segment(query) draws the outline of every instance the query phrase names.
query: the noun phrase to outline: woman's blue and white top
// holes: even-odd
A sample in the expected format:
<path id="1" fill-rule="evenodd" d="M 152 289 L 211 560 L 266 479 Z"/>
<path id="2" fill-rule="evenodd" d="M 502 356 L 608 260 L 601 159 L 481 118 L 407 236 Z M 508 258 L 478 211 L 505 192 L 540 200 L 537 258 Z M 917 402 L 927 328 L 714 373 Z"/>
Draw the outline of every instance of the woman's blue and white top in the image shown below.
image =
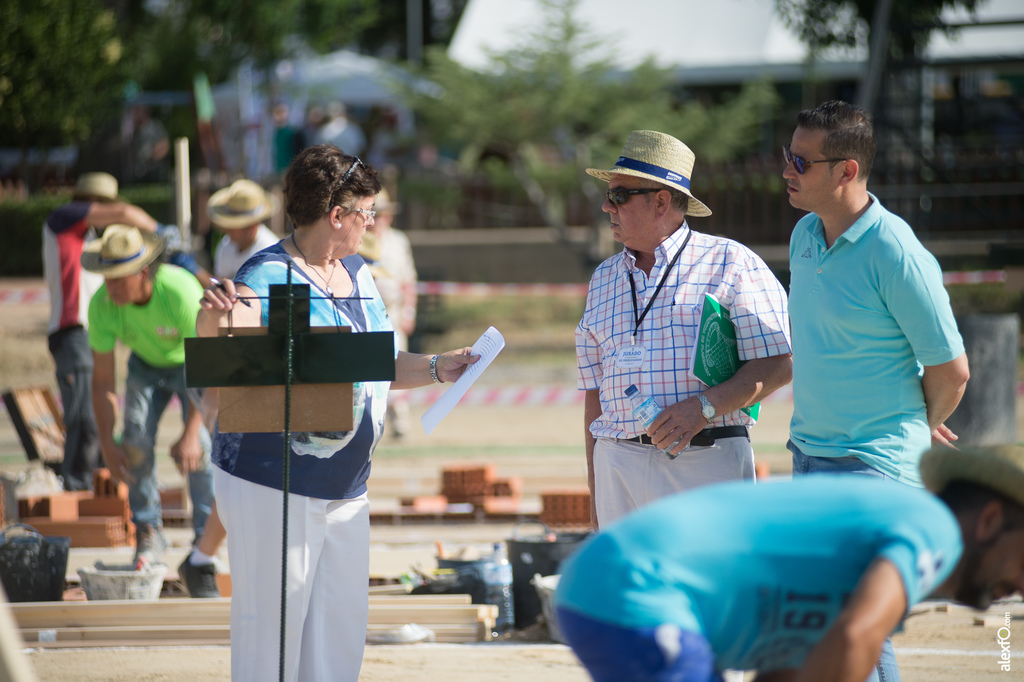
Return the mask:
<path id="1" fill-rule="evenodd" d="M 369 475 L 371 455 L 382 433 L 390 382 L 360 382 L 354 384 L 354 430 L 347 432 L 315 433 L 292 432 L 291 437 L 290 492 L 320 499 L 351 499 L 364 493 Z M 280 243 L 255 254 L 238 271 L 234 282 L 250 287 L 262 300 L 262 325 L 267 325 L 269 309 L 267 298 L 270 284 L 286 284 L 288 263 L 292 262 L 293 284 L 311 284 L 310 323 L 312 327 L 350 326 L 353 333 L 394 331 L 368 268 L 360 256 L 354 255 L 341 260 L 355 286 L 349 298 L 331 298 L 320 285 L 296 266 Z M 212 461 L 227 473 L 258 484 L 283 490 L 283 433 L 216 433 Z"/>

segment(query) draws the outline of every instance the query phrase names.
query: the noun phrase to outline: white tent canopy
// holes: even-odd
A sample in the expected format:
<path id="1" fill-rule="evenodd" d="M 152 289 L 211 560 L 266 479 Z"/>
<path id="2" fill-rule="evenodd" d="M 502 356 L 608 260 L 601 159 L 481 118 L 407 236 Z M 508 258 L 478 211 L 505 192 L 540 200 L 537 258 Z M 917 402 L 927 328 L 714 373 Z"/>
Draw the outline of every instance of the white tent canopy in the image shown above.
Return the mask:
<path id="1" fill-rule="evenodd" d="M 261 178 L 270 175 L 274 125 L 270 115 L 269 93 L 291 105 L 291 123 L 295 126 L 303 126 L 307 105 L 340 101 L 352 110 L 368 110 L 372 107 L 382 107 L 392 110 L 396 116 L 398 134 L 410 134 L 413 124 L 413 112 L 403 103 L 402 88 L 407 87 L 419 92 L 433 92 L 437 86 L 385 61 L 346 50 L 340 50 L 327 54 L 280 61 L 273 69 L 269 86 L 260 80 L 260 74 L 247 67 L 240 68 L 235 79 L 212 88 L 226 161 L 230 170 L 244 173 L 250 177 Z"/>
<path id="2" fill-rule="evenodd" d="M 340 100 L 351 106 L 397 106 L 401 104 L 400 91 L 402 87 L 410 87 L 417 91 L 427 92 L 435 86 L 424 80 L 418 79 L 402 69 L 385 61 L 346 50 L 340 50 L 325 55 L 280 62 L 275 69 L 275 75 L 283 94 L 314 100 Z"/>

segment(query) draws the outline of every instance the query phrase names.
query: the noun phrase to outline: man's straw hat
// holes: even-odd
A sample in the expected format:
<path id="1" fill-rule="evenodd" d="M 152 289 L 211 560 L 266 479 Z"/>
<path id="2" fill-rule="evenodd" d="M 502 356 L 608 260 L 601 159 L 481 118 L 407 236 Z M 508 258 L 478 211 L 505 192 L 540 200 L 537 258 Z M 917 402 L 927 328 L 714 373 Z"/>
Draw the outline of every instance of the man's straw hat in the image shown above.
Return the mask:
<path id="1" fill-rule="evenodd" d="M 397 202 L 392 202 L 389 194 L 386 189 L 382 187 L 376 198 L 374 206 L 374 210 L 379 214 L 389 213 L 393 215 L 400 213 L 401 209 L 401 204 Z"/>
<path id="2" fill-rule="evenodd" d="M 1024 507 L 1024 448 L 1006 445 L 987 448 L 969 448 L 955 449 L 948 447 L 934 447 L 922 456 L 920 467 L 923 483 L 930 490 L 938 494 L 950 481 L 959 480 L 974 483 L 996 491 Z"/>
<path id="3" fill-rule="evenodd" d="M 614 167 L 608 170 L 590 168 L 585 172 L 604 181 L 610 181 L 612 174 L 628 175 L 652 180 L 679 190 L 691 198 L 686 215 L 698 217 L 711 216 L 711 211 L 705 205 L 694 197 L 690 189 L 690 181 L 695 159 L 693 152 L 684 144 L 675 138 L 666 134 L 654 131 L 632 131 L 623 150 Z"/>
<path id="4" fill-rule="evenodd" d="M 112 202 L 124 200 L 118 195 L 118 181 L 112 175 L 102 172 L 92 172 L 80 175 L 76 183 L 73 194 L 75 198 L 81 198 Z"/>
<path id="5" fill-rule="evenodd" d="M 376 234 L 368 231 L 362 237 L 357 253 L 366 260 L 373 262 L 379 261 L 382 255 L 382 246 L 379 239 Z"/>
<path id="6" fill-rule="evenodd" d="M 105 229 L 101 238 L 92 241 L 84 246 L 81 258 L 81 264 L 86 270 L 97 273 L 107 278 L 115 279 L 136 274 L 156 259 L 164 249 L 164 240 L 156 234 L 141 231 L 135 227 L 115 223 Z"/>
<path id="7" fill-rule="evenodd" d="M 256 224 L 277 213 L 280 208 L 279 200 L 256 183 L 246 179 L 240 179 L 228 187 L 217 191 L 209 198 L 207 208 L 210 219 L 218 227 L 225 229 L 240 229 Z"/>

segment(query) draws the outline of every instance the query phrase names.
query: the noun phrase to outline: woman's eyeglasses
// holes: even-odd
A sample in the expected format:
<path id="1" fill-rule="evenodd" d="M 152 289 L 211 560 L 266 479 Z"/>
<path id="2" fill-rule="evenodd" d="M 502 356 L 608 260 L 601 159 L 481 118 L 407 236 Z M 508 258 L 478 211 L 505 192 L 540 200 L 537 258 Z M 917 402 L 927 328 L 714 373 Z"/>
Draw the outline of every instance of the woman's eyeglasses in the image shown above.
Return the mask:
<path id="1" fill-rule="evenodd" d="M 353 211 L 362 215 L 367 220 L 373 219 L 376 215 L 376 211 L 372 210 L 365 209 L 359 208 L 354 208 Z"/>
<path id="2" fill-rule="evenodd" d="M 634 195 L 645 194 L 659 191 L 664 188 L 650 188 L 630 189 L 618 187 L 620 188 L 609 188 L 606 192 L 606 197 L 613 205 L 618 206 L 623 205 L 629 201 L 630 197 Z"/>
<path id="3" fill-rule="evenodd" d="M 811 161 L 806 160 L 799 156 L 792 154 L 789 145 L 782 145 L 783 154 L 787 164 L 792 163 L 798 174 L 804 174 L 807 167 L 815 164 L 827 162 L 837 162 L 846 161 L 849 159 L 836 158 Z"/>

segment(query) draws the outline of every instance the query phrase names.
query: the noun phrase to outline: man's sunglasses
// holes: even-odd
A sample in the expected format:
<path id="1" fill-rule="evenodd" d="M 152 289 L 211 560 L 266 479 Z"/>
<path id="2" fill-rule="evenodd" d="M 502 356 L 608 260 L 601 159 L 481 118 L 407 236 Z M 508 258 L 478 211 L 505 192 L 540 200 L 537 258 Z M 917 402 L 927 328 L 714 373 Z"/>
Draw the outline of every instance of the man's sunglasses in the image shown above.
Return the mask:
<path id="1" fill-rule="evenodd" d="M 790 145 L 782 145 L 783 154 L 787 164 L 792 163 L 798 174 L 804 174 L 807 167 L 815 164 L 827 162 L 836 162 L 847 161 L 848 159 L 839 158 L 825 159 L 812 161 L 808 161 L 799 156 L 792 154 L 790 149 Z"/>
<path id="2" fill-rule="evenodd" d="M 628 202 L 631 196 L 656 192 L 664 188 L 651 188 L 629 189 L 621 188 L 609 188 L 606 193 L 606 197 L 613 205 L 620 206 Z"/>

